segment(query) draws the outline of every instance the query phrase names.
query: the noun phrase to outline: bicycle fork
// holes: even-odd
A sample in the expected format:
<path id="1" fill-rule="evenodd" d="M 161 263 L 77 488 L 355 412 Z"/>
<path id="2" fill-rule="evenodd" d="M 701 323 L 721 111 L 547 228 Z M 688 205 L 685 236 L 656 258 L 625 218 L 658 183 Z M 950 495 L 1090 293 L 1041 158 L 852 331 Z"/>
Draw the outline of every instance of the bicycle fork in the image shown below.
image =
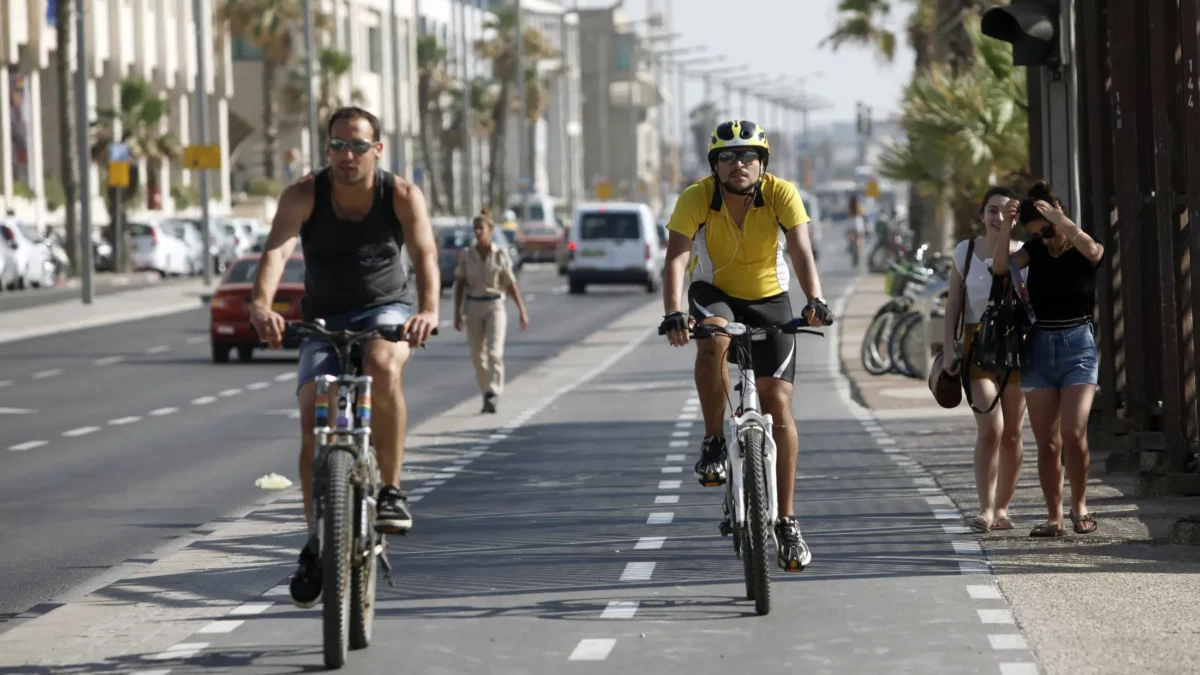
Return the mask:
<path id="1" fill-rule="evenodd" d="M 373 549 L 379 559 L 389 586 L 395 586 L 391 574 L 391 565 L 382 536 L 376 541 L 370 522 L 370 510 L 376 507 L 376 501 L 373 489 L 377 481 L 372 480 L 377 468 L 371 458 L 370 437 L 371 405 L 370 388 L 373 377 L 367 376 L 340 376 L 321 375 L 317 380 L 314 433 L 317 452 L 314 453 L 313 494 L 313 525 L 315 532 L 310 531 L 310 539 L 315 536 L 318 543 L 317 556 L 321 555 L 325 547 L 323 522 L 325 490 L 320 477 L 325 474 L 320 470 L 329 452 L 351 452 L 354 458 L 353 471 L 349 478 L 353 491 L 361 494 L 355 519 L 355 554 L 351 564 L 357 567 L 369 559 Z M 330 427 L 330 385 L 337 385 L 338 396 L 336 426 Z M 351 426 L 351 400 L 357 389 L 355 416 L 355 425 Z M 350 435 L 349 444 L 343 439 Z"/>

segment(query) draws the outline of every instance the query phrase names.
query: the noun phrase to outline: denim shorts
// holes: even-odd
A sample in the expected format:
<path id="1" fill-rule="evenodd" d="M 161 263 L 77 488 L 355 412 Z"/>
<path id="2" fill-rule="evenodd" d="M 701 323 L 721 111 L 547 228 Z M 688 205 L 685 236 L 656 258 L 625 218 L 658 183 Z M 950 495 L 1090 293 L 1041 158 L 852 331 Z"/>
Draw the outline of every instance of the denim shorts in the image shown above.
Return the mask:
<path id="1" fill-rule="evenodd" d="M 325 318 L 326 329 L 332 331 L 348 330 L 359 331 L 380 325 L 401 324 L 408 320 L 413 313 L 411 306 L 403 303 L 393 303 L 358 312 L 333 315 Z M 322 375 L 336 376 L 341 371 L 336 349 L 327 342 L 317 338 L 304 338 L 299 347 L 299 355 L 297 381 L 297 392 L 300 387 Z"/>
<path id="2" fill-rule="evenodd" d="M 1046 330 L 1035 328 L 1027 334 L 1025 347 L 1028 361 L 1021 373 L 1021 390 L 1027 392 L 1042 389 L 1061 389 L 1075 385 L 1098 385 L 1098 357 L 1093 327 L 1090 323 L 1078 327 L 1060 330 Z"/>

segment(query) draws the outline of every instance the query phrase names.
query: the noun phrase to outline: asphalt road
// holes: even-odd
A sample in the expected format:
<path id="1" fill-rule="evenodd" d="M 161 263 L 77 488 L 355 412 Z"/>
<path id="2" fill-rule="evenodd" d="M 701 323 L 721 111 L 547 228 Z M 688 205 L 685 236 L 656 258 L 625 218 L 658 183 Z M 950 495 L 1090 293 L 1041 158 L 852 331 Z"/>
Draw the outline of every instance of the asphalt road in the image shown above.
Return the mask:
<path id="1" fill-rule="evenodd" d="M 215 365 L 210 361 L 206 309 L 0 345 L 0 542 L 0 620 L 47 600 L 106 569 L 261 496 L 253 479 L 273 471 L 294 476 L 299 428 L 293 419 L 295 352 L 257 353 L 255 363 Z M 530 266 L 521 277 L 533 325 L 526 334 L 510 319 L 506 361 L 509 377 L 515 377 L 622 314 L 653 299 L 643 289 L 615 287 L 590 289 L 586 296 L 565 295 L 564 281 L 547 266 Z M 463 334 L 447 326 L 406 367 L 405 384 L 411 426 L 478 393 Z M 453 298 L 443 295 L 443 317 L 449 317 Z"/>
<path id="2" fill-rule="evenodd" d="M 582 378 L 541 406 L 523 400 L 511 433 L 487 436 L 491 444 L 405 486 L 419 496 L 414 534 L 391 542 L 397 586 L 381 586 L 372 646 L 352 653 L 346 672 L 481 673 L 635 672 L 713 675 L 730 671 L 832 673 L 1029 673 L 1022 641 L 990 576 L 963 573 L 975 568 L 956 516 L 936 508 L 947 500 L 917 464 L 889 450 L 838 394 L 832 340 L 800 336 L 794 412 L 802 441 L 795 505 L 815 559 L 804 573 L 788 575 L 772 567 L 772 613 L 759 618 L 745 598 L 741 564 L 717 529 L 722 491 L 701 489 L 690 474 L 703 428 L 695 409 L 691 349 L 671 350 L 655 335 L 640 343 L 613 336 L 609 349 L 630 348 L 592 379 Z M 295 451 L 289 362 L 215 367 L 206 362 L 206 344 L 186 342 L 203 331 L 202 314 L 191 314 L 124 327 L 5 347 L 3 367 L 18 372 L 21 386 L 0 390 L 0 405 L 40 407 L 0 432 L 0 445 L 47 438 L 47 445 L 0 455 L 0 521 L 4 537 L 0 594 L 11 612 L 258 497 L 252 479 L 273 469 L 291 474 Z M 266 587 L 284 582 L 294 565 L 300 502 L 292 497 L 247 517 L 230 536 L 198 542 L 192 555 L 104 589 L 93 607 L 45 624 L 72 631 L 121 612 L 127 617 L 87 632 L 131 644 L 117 656 L 94 658 L 82 652 L 51 657 L 54 628 L 36 635 L 48 654 L 36 672 L 287 673 L 321 670 L 320 610 L 298 610 Z M 535 330 L 511 340 L 513 375 L 564 349 L 563 360 L 594 353 L 570 344 L 651 300 L 640 291 L 597 292 L 581 298 L 548 293 L 562 281 L 548 274 L 541 282 L 529 276 Z M 475 394 L 461 337 L 450 333 L 415 361 L 406 382 L 416 421 Z M 138 612 L 172 611 L 174 617 L 216 606 L 233 608 L 227 620 L 163 623 L 170 642 L 120 632 Z M 825 295 L 835 299 L 852 278 L 838 252 L 825 251 Z M 126 362 L 96 367 L 91 360 L 119 353 L 142 354 Z M 91 426 L 100 430 L 73 438 L 60 433 Z M 116 380 L 95 384 L 99 371 L 108 369 Z M 183 345 L 149 356 L 146 347 Z"/>

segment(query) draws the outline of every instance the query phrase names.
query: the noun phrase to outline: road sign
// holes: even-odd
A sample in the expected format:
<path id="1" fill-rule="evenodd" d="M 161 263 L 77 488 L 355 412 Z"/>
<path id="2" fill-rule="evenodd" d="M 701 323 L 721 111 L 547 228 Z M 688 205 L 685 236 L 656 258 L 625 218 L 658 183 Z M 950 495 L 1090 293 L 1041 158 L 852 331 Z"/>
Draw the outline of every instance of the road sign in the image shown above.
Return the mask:
<path id="1" fill-rule="evenodd" d="M 878 180 L 872 179 L 867 182 L 865 193 L 867 197 L 874 199 L 879 199 L 881 196 L 881 192 Z"/>
<path id="2" fill-rule="evenodd" d="M 184 165 L 190 170 L 216 170 L 221 168 L 221 145 L 191 145 L 184 148 Z"/>
<path id="3" fill-rule="evenodd" d="M 109 162 L 130 162 L 132 158 L 131 154 L 131 150 L 128 144 L 117 142 L 111 142 L 109 145 Z"/>
<path id="4" fill-rule="evenodd" d="M 611 182 L 607 181 L 598 181 L 595 186 L 596 199 L 611 199 L 613 195 L 613 186 Z"/>
<path id="5" fill-rule="evenodd" d="M 130 184 L 130 163 L 123 161 L 110 161 L 108 167 L 109 187 L 127 188 Z"/>

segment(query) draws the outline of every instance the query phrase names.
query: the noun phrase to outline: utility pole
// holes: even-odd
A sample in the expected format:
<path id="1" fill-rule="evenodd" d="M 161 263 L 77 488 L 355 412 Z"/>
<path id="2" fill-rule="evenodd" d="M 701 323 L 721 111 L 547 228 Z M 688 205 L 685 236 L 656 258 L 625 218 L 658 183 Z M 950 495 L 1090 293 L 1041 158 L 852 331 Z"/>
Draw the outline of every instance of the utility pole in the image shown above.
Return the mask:
<path id="1" fill-rule="evenodd" d="M 515 55 L 516 78 L 519 104 L 518 139 L 519 171 L 518 186 L 521 199 L 521 222 L 527 222 L 529 215 L 529 196 L 532 186 L 532 181 L 527 175 L 527 166 L 526 159 L 528 130 L 527 119 L 526 83 L 522 57 L 523 45 L 523 31 L 522 0 L 516 0 L 515 7 L 516 16 Z"/>
<path id="2" fill-rule="evenodd" d="M 207 37 L 207 30 L 211 22 L 211 16 L 206 17 L 206 0 L 193 0 L 194 18 L 197 33 L 196 48 L 197 66 L 195 87 L 196 99 L 196 112 L 198 131 L 197 137 L 200 146 L 207 145 L 207 67 L 205 49 L 211 42 Z M 211 285 L 213 270 L 213 257 L 208 252 L 212 240 L 208 182 L 208 169 L 197 171 L 200 184 L 199 188 L 202 216 L 202 237 L 205 251 L 203 273 L 203 282 L 205 286 Z"/>
<path id="3" fill-rule="evenodd" d="M 304 24 L 306 88 L 308 105 L 307 118 L 310 140 L 310 167 L 313 172 L 320 166 L 319 157 L 320 157 L 319 138 L 317 130 L 317 105 L 314 81 L 315 77 L 314 70 L 317 55 L 314 48 L 315 44 L 314 36 L 312 0 L 304 0 Z"/>
<path id="4" fill-rule="evenodd" d="M 470 117 L 472 106 L 471 98 L 473 91 L 468 64 L 469 54 L 467 33 L 468 29 L 468 18 L 466 10 L 466 0 L 460 0 L 458 4 L 461 44 L 461 76 L 463 84 L 462 109 L 463 124 L 462 175 L 462 186 L 463 204 L 467 215 L 471 216 L 475 212 L 473 194 L 473 175 L 471 121 Z"/>
<path id="5" fill-rule="evenodd" d="M 82 254 L 82 302 L 90 305 L 93 301 L 93 280 L 94 266 L 92 242 L 91 203 L 91 154 L 89 139 L 88 98 L 87 76 L 88 72 L 86 18 L 88 7 L 87 2 L 76 2 L 75 27 L 77 69 L 75 81 L 76 91 L 76 139 L 78 156 L 80 213 L 80 247 Z M 9 131 L 0 129 L 1 134 Z"/>
<path id="6" fill-rule="evenodd" d="M 397 7 L 397 0 L 390 0 L 389 4 L 392 39 L 391 59 L 392 63 L 392 84 L 393 126 L 394 132 L 393 137 L 395 162 L 394 169 L 396 174 L 409 178 L 407 155 L 402 127 L 402 104 L 400 92 L 400 82 L 404 80 L 409 73 L 400 73 L 400 51 L 404 42 L 400 38 L 400 20 Z"/>

